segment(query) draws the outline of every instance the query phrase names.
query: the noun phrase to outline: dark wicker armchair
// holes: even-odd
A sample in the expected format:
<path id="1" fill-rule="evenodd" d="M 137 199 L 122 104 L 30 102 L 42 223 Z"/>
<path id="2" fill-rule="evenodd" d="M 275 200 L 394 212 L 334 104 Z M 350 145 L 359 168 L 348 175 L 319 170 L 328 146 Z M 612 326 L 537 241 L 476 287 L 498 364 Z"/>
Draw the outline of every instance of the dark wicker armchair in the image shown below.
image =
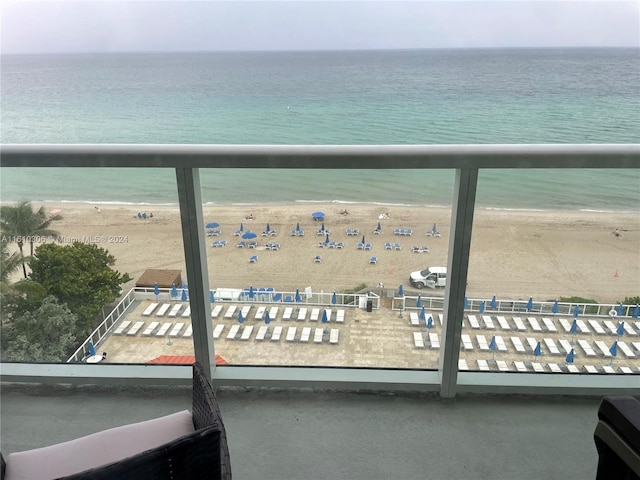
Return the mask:
<path id="1" fill-rule="evenodd" d="M 230 460 L 226 435 L 215 394 L 200 365 L 193 364 L 193 393 L 191 419 L 193 423 L 193 431 L 162 445 L 111 463 L 70 475 L 59 477 L 59 480 L 105 480 L 109 479 L 128 480 L 168 480 L 211 479 L 232 480 Z M 19 474 L 15 471 L 11 472 L 11 454 L 8 458 L 9 469 L 0 455 L 1 471 L 1 479 L 5 480 L 5 475 L 17 478 L 25 478 L 24 474 Z M 23 452 L 32 457 L 20 461 L 30 463 L 37 462 L 37 453 Z M 61 458 L 60 461 L 69 461 Z"/>

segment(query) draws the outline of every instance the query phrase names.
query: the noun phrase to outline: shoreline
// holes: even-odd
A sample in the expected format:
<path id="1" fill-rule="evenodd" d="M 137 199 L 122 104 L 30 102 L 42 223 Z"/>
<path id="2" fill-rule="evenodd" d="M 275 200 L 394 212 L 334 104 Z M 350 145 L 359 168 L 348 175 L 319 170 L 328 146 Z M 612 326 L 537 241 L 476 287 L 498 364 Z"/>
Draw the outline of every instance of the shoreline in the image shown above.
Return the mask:
<path id="1" fill-rule="evenodd" d="M 323 203 L 291 203 L 278 205 L 203 205 L 204 222 L 220 222 L 221 236 L 206 238 L 210 287 L 246 288 L 250 285 L 292 290 L 309 286 L 315 291 L 349 290 L 363 284 L 374 289 L 380 282 L 387 288 L 397 288 L 400 284 L 409 289 L 408 278 L 410 272 L 429 266 L 446 266 L 450 227 L 450 208 Z M 560 297 L 579 296 L 605 303 L 613 303 L 640 293 L 640 217 L 634 213 L 620 213 L 569 211 L 478 210 L 474 214 L 467 295 L 478 298 L 497 296 L 501 298 L 547 300 Z M 44 204 L 47 212 L 60 207 L 63 220 L 50 226 L 65 238 L 98 242 L 116 258 L 115 268 L 132 276 L 134 281 L 122 287 L 127 291 L 147 268 L 178 269 L 186 276 L 178 205 L 51 202 L 31 202 L 35 209 Z M 324 238 L 315 234 L 321 223 L 312 221 L 311 212 L 317 210 L 326 212 L 325 224 L 332 241 L 345 243 L 343 250 L 317 247 Z M 241 224 L 258 235 L 256 249 L 236 248 L 240 238 L 233 234 Z M 373 247 L 371 251 L 356 250 L 356 245 L 364 234 Z M 290 231 L 298 223 L 306 232 L 305 237 L 290 237 Z M 439 239 L 424 235 L 435 223 L 442 235 Z M 272 237 L 260 236 L 267 223 L 279 233 Z M 429 254 L 411 253 L 411 245 L 430 247 Z M 400 228 L 413 230 L 413 236 L 396 236 L 393 231 Z M 265 245 L 274 242 L 282 244 L 279 251 L 266 250 Z M 227 240 L 227 247 L 215 248 L 210 245 L 215 240 Z M 423 295 L 443 295 L 443 290 L 423 289 Z M 153 219 L 137 219 L 137 212 L 154 213 Z M 346 229 L 359 228 L 359 236 L 346 236 Z M 384 248 L 387 242 L 402 245 L 400 250 Z M 382 227 L 382 235 L 372 234 L 379 221 Z M 250 255 L 259 255 L 258 263 L 249 263 Z M 620 239 L 611 234 L 617 228 L 624 234 Z M 390 219 L 378 219 L 379 214 L 390 213 Z M 313 262 L 315 255 L 322 255 L 322 263 Z M 370 255 L 377 257 L 377 264 L 369 264 Z M 255 220 L 243 219 L 251 212 Z M 346 208 L 350 215 L 339 215 Z"/>

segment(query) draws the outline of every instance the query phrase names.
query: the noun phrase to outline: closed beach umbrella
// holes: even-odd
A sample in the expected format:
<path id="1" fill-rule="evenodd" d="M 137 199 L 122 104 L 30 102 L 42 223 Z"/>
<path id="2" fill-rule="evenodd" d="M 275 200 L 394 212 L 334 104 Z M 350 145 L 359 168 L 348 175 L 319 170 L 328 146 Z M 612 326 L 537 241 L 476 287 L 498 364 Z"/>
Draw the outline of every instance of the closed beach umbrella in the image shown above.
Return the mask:
<path id="1" fill-rule="evenodd" d="M 246 231 L 242 236 L 243 239 L 252 239 L 257 237 L 258 236 L 254 233 L 250 231 Z"/>
<path id="2" fill-rule="evenodd" d="M 632 315 L 632 317 L 636 319 L 639 318 L 640 314 L 640 305 L 637 304 L 634 309 Z"/>
<path id="3" fill-rule="evenodd" d="M 574 319 L 571 325 L 570 332 L 573 336 L 574 335 L 577 333 L 577 321 L 578 320 Z"/>
<path id="4" fill-rule="evenodd" d="M 497 302 L 495 294 L 492 298 L 491 303 L 490 301 L 490 306 L 492 309 L 496 309 L 497 307 Z"/>
<path id="5" fill-rule="evenodd" d="M 421 298 L 421 297 L 419 294 L 416 301 L 416 307 L 418 308 L 422 307 Z"/>
<path id="6" fill-rule="evenodd" d="M 268 224 L 267 222 L 265 230 L 268 234 L 271 231 L 270 226 L 269 222 Z"/>
<path id="7" fill-rule="evenodd" d="M 363 245 L 365 242 L 365 237 L 363 234 L 361 242 Z"/>
<path id="8" fill-rule="evenodd" d="M 617 308 L 617 312 L 618 316 L 622 316 L 623 314 L 623 307 L 622 303 L 620 303 Z"/>
<path id="9" fill-rule="evenodd" d="M 427 321 L 427 328 L 430 329 L 433 327 L 433 318 L 434 317 L 430 316 Z"/>
<path id="10" fill-rule="evenodd" d="M 325 240 L 325 242 L 323 243 L 327 244 L 331 241 L 329 239 L 329 235 L 327 232 Z"/>
<path id="11" fill-rule="evenodd" d="M 300 228 L 299 221 L 296 225 L 296 231 L 300 231 Z"/>
<path id="12" fill-rule="evenodd" d="M 96 352 L 94 344 L 91 342 L 89 342 L 88 347 L 89 351 L 89 355 L 92 356 L 96 355 Z"/>
<path id="13" fill-rule="evenodd" d="M 400 283 L 398 290 L 398 295 L 399 297 L 403 297 L 404 295 L 403 285 L 401 284 Z"/>
<path id="14" fill-rule="evenodd" d="M 301 301 L 301 297 L 299 291 L 299 289 L 296 289 L 295 296 L 295 301 L 296 303 L 300 303 Z"/>
<path id="15" fill-rule="evenodd" d="M 527 304 L 526 309 L 527 307 L 527 311 L 531 311 L 533 308 L 533 301 L 532 297 L 530 297 Z"/>
<path id="16" fill-rule="evenodd" d="M 171 297 L 173 298 L 177 298 L 178 296 L 177 288 L 175 283 L 173 283 L 172 286 L 171 293 Z"/>
<path id="17" fill-rule="evenodd" d="M 238 316 L 238 321 L 239 323 L 243 323 L 244 322 L 244 318 L 242 314 L 242 311 L 239 311 Z"/>
<path id="18" fill-rule="evenodd" d="M 558 304 L 558 300 L 555 300 L 554 305 L 552 307 L 552 313 L 557 315 L 559 307 Z"/>
<path id="19" fill-rule="evenodd" d="M 379 231 L 381 230 L 381 225 L 379 221 L 377 224 L 377 226 L 376 230 Z"/>
<path id="20" fill-rule="evenodd" d="M 187 301 L 188 297 L 187 293 L 187 289 L 184 289 L 183 287 L 182 291 L 181 300 L 183 301 Z"/>
<path id="21" fill-rule="evenodd" d="M 574 362 L 574 349 L 572 348 L 570 352 L 567 354 L 566 359 L 566 363 L 568 363 L 570 364 Z"/>
<path id="22" fill-rule="evenodd" d="M 337 302 L 337 296 L 335 292 L 332 295 L 331 300 L 331 302 L 334 306 Z"/>
<path id="23" fill-rule="evenodd" d="M 432 235 L 435 235 L 437 232 L 436 223 L 434 223 L 432 228 L 432 232 L 431 230 Z"/>
<path id="24" fill-rule="evenodd" d="M 269 325 L 271 320 L 270 318 L 269 311 L 265 311 L 265 324 Z"/>
<path id="25" fill-rule="evenodd" d="M 212 290 L 210 290 L 210 303 L 214 303 L 215 301 L 214 291 Z"/>
<path id="26" fill-rule="evenodd" d="M 253 299 L 255 295 L 255 291 L 253 286 L 251 285 L 249 289 L 248 295 L 250 299 Z"/>
<path id="27" fill-rule="evenodd" d="M 326 308 L 324 311 L 323 309 L 322 322 L 323 323 L 328 323 L 328 318 Z"/>
<path id="28" fill-rule="evenodd" d="M 534 354 L 536 357 L 541 356 L 542 353 L 541 348 L 541 343 L 542 342 L 538 341 L 536 346 L 534 350 Z"/>
<path id="29" fill-rule="evenodd" d="M 325 226 L 324 221 L 321 225 L 321 229 L 319 230 L 323 231 L 325 230 Z"/>
<path id="30" fill-rule="evenodd" d="M 624 335 L 624 321 L 623 321 L 621 322 L 620 322 L 617 328 L 617 333 L 618 337 Z"/>
<path id="31" fill-rule="evenodd" d="M 579 315 L 580 312 L 579 307 L 580 306 L 576 305 L 573 313 L 574 319 L 577 319 Z"/>
<path id="32" fill-rule="evenodd" d="M 154 285 L 154 293 L 156 297 L 156 301 L 160 293 L 159 287 L 157 282 L 155 282 Z"/>
<path id="33" fill-rule="evenodd" d="M 609 349 L 609 351 L 613 358 L 617 356 L 618 345 L 618 341 L 616 340 Z"/>
<path id="34" fill-rule="evenodd" d="M 485 301 L 482 301 L 480 304 L 479 309 L 479 313 L 483 314 L 485 311 Z"/>
<path id="35" fill-rule="evenodd" d="M 243 232 L 243 223 L 241 223 L 239 229 L 240 232 Z"/>
<path id="36" fill-rule="evenodd" d="M 205 227 L 208 228 L 215 228 L 219 227 L 219 223 L 215 222 L 209 222 L 211 223 L 207 223 Z"/>
<path id="37" fill-rule="evenodd" d="M 489 347 L 492 351 L 493 358 L 495 358 L 495 352 L 497 349 L 497 345 L 495 337 L 495 336 L 496 335 L 492 336 L 491 343 L 490 341 Z"/>
<path id="38" fill-rule="evenodd" d="M 419 319 L 427 321 L 426 320 L 426 315 L 424 306 L 423 305 L 419 313 Z"/>

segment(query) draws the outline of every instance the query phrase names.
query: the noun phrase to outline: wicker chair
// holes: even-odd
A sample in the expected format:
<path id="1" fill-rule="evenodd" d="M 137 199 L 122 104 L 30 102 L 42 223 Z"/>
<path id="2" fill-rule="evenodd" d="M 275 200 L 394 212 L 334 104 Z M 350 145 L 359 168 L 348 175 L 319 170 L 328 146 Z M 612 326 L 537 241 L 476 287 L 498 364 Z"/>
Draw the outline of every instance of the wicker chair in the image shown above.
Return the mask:
<path id="1" fill-rule="evenodd" d="M 230 458 L 224 425 L 221 418 L 218 404 L 213 389 L 205 376 L 202 367 L 196 363 L 193 367 L 193 381 L 192 418 L 195 431 L 188 435 L 182 436 L 173 441 L 122 460 L 79 473 L 63 477 L 59 480 L 109 480 L 113 479 L 124 480 L 165 480 L 212 479 L 231 480 Z M 4 459 L 0 455 L 1 477 L 4 480 L 6 467 Z"/>

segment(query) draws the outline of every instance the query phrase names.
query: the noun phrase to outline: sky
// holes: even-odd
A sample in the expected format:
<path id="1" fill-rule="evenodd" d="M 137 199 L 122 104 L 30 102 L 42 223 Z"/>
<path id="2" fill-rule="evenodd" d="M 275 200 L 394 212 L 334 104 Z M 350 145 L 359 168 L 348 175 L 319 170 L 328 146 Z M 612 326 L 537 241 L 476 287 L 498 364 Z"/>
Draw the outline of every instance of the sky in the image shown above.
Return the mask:
<path id="1" fill-rule="evenodd" d="M 203 51 L 389 49 L 602 46 L 625 46 L 640 47 L 640 1 L 505 0 L 501 1 L 370 1 L 306 1 L 200 1 L 190 0 L 168 1 L 60 1 L 2 0 L 0 4 L 1 54 L 22 54 Z"/>

